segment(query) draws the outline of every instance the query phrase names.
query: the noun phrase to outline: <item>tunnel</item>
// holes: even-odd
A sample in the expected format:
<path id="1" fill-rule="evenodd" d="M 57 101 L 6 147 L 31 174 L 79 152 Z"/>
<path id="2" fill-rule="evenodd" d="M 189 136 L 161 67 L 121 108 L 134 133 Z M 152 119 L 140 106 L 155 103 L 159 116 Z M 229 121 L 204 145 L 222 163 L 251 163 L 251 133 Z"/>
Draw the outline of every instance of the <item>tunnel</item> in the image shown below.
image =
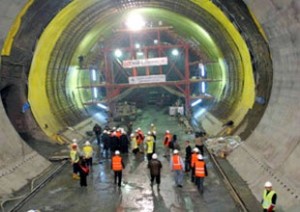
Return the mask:
<path id="1" fill-rule="evenodd" d="M 300 135 L 298 130 L 300 113 L 297 109 L 300 99 L 298 92 L 300 75 L 299 71 L 300 29 L 300 2 L 296 0 L 279 1 L 275 0 L 141 0 L 70 0 L 52 1 L 30 0 L 0 0 L 1 4 L 0 38 L 1 48 L 1 128 L 0 133 L 1 141 L 0 198 L 6 198 L 26 185 L 29 181 L 45 171 L 51 164 L 47 158 L 49 152 L 39 151 L 39 146 L 68 145 L 74 137 L 78 139 L 86 137 L 75 130 L 96 120 L 103 125 L 113 116 L 118 102 L 133 103 L 139 107 L 152 106 L 160 102 L 160 107 L 166 107 L 171 103 L 180 102 L 192 126 L 197 129 L 205 130 L 209 136 L 217 136 L 226 122 L 233 122 L 234 126 L 231 133 L 239 136 L 243 143 L 226 158 L 247 184 L 256 198 L 260 201 L 263 186 L 266 181 L 272 181 L 279 196 L 279 206 L 285 211 L 299 209 L 300 173 L 297 161 L 300 155 L 299 143 Z M 131 62 L 146 58 L 161 58 L 160 63 L 150 67 L 140 66 L 125 67 L 124 61 Z M 146 21 L 143 32 L 127 30 L 127 21 L 132 16 L 136 21 L 140 15 Z M 141 76 L 146 76 L 150 83 L 129 83 L 129 79 L 142 80 Z"/>

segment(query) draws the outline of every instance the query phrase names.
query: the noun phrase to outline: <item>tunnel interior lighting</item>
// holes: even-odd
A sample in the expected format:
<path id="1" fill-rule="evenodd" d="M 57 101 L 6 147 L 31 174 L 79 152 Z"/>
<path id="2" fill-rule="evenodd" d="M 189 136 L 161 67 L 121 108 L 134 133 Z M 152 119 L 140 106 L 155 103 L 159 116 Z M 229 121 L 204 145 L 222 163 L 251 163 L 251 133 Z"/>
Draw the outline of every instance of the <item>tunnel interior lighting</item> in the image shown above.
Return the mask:
<path id="1" fill-rule="evenodd" d="M 92 69 L 92 80 L 95 81 L 97 80 L 97 76 L 96 71 L 95 69 Z"/>
<path id="2" fill-rule="evenodd" d="M 125 25 L 126 23 L 127 28 L 131 30 L 136 31 L 141 30 L 144 26 L 145 28 L 145 24 L 146 24 L 142 16 L 138 14 L 131 14 L 127 19 Z"/>
<path id="3" fill-rule="evenodd" d="M 200 71 L 200 76 L 203 77 L 205 77 L 205 68 L 203 64 L 201 63 L 200 62 L 198 66 Z"/>
<path id="4" fill-rule="evenodd" d="M 136 43 L 135 46 L 136 49 L 139 49 L 141 47 L 139 43 Z"/>
<path id="5" fill-rule="evenodd" d="M 206 84 L 207 83 L 203 82 L 201 84 L 201 92 L 204 93 L 206 92 Z"/>
<path id="6" fill-rule="evenodd" d="M 197 100 L 190 105 L 193 107 L 202 102 L 202 99 L 199 99 Z"/>
<path id="7" fill-rule="evenodd" d="M 93 89 L 93 94 L 94 98 L 98 98 L 98 90 L 95 86 Z"/>
<path id="8" fill-rule="evenodd" d="M 177 56 L 179 55 L 179 53 L 178 49 L 173 49 L 172 51 L 172 55 Z"/>
<path id="9" fill-rule="evenodd" d="M 122 56 L 122 51 L 120 49 L 116 49 L 114 53 L 117 58 L 118 56 L 118 58 Z"/>
<path id="10" fill-rule="evenodd" d="M 105 110 L 108 110 L 108 107 L 102 104 L 98 103 L 97 106 Z"/>
<path id="11" fill-rule="evenodd" d="M 154 44 L 158 44 L 158 40 L 156 38 L 154 41 Z"/>
<path id="12" fill-rule="evenodd" d="M 206 109 L 202 108 L 204 109 L 199 110 L 195 113 L 194 118 L 198 119 L 199 118 L 206 112 Z"/>
<path id="13" fill-rule="evenodd" d="M 139 51 L 138 53 L 137 51 L 137 56 L 143 56 L 144 54 L 144 53 Z"/>

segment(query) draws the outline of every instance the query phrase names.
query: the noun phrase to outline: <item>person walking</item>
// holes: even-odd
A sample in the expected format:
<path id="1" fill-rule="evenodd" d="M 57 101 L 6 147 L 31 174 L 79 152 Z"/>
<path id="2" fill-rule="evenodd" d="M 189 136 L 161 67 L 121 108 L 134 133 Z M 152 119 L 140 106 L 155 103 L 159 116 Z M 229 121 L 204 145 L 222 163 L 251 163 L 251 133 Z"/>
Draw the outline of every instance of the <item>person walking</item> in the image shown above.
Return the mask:
<path id="1" fill-rule="evenodd" d="M 197 159 L 198 159 L 195 163 L 195 170 L 196 184 L 198 189 L 202 194 L 204 191 L 204 179 L 208 174 L 205 161 L 203 160 L 203 156 L 200 154 L 198 154 Z"/>
<path id="2" fill-rule="evenodd" d="M 122 171 L 125 167 L 124 163 L 123 162 L 122 157 L 120 155 L 120 151 L 116 150 L 115 153 L 115 154 L 112 158 L 112 162 L 111 167 L 114 172 L 114 183 L 119 185 L 117 186 L 120 187 L 121 187 L 122 177 Z"/>
<path id="3" fill-rule="evenodd" d="M 170 143 L 172 140 L 172 135 L 169 130 L 166 130 L 163 143 L 164 145 L 165 153 L 164 157 L 169 157 L 170 153 L 170 149 L 169 145 L 170 147 Z"/>
<path id="4" fill-rule="evenodd" d="M 185 151 L 185 172 L 189 172 L 190 171 L 191 157 L 192 153 L 192 149 L 190 145 L 190 141 L 186 140 L 188 141 L 185 141 L 185 148 L 186 146 Z"/>
<path id="5" fill-rule="evenodd" d="M 93 128 L 93 130 L 95 134 L 97 141 L 97 143 L 100 147 L 100 136 L 102 132 L 102 129 L 100 125 L 96 123 Z"/>
<path id="6" fill-rule="evenodd" d="M 148 164 L 148 168 L 150 169 L 150 174 L 151 180 L 150 178 L 151 184 L 150 183 L 152 189 L 153 187 L 154 180 L 156 180 L 157 188 L 159 191 L 160 189 L 160 181 L 161 177 L 160 177 L 162 166 L 162 162 L 157 159 L 158 157 L 156 153 L 155 152 L 152 156 L 152 158 Z"/>
<path id="7" fill-rule="evenodd" d="M 89 141 L 86 141 L 84 146 L 83 149 L 83 156 L 86 162 L 86 165 L 91 168 L 92 168 L 93 158 L 93 148 L 90 143 Z"/>
<path id="8" fill-rule="evenodd" d="M 148 135 L 146 138 L 146 150 L 148 163 L 151 160 L 152 156 L 152 155 L 154 152 L 154 138 L 152 137 L 150 131 Z"/>
<path id="9" fill-rule="evenodd" d="M 136 137 L 134 133 L 133 132 L 130 136 L 131 149 L 133 154 L 136 155 L 139 151 L 139 147 L 137 142 Z"/>
<path id="10" fill-rule="evenodd" d="M 89 168 L 87 164 L 85 159 L 81 157 L 79 161 L 79 166 L 80 182 L 80 186 L 83 187 L 87 187 L 87 177 L 89 173 Z"/>
<path id="11" fill-rule="evenodd" d="M 184 174 L 183 172 L 184 168 L 184 164 L 182 159 L 179 155 L 179 152 L 176 148 L 173 152 L 173 155 L 171 159 L 171 164 L 170 162 L 171 169 L 174 173 L 175 184 L 176 186 L 181 188 L 183 183 L 183 178 Z"/>
<path id="12" fill-rule="evenodd" d="M 193 150 L 193 152 L 191 156 L 191 161 L 190 166 L 192 171 L 191 172 L 191 182 L 195 182 L 193 183 L 197 182 L 195 180 L 195 162 L 197 161 L 197 157 L 199 153 L 199 149 L 195 147 Z"/>
<path id="13" fill-rule="evenodd" d="M 204 155 L 204 141 L 203 143 L 204 139 L 203 134 L 202 132 L 199 133 L 198 131 L 195 135 L 195 147 L 197 147 L 199 149 L 202 156 Z"/>
<path id="14" fill-rule="evenodd" d="M 79 156 L 78 147 L 77 143 L 72 143 L 70 153 L 70 157 L 71 163 L 73 167 L 73 173 L 72 178 L 76 180 L 80 179 L 78 175 L 79 169 L 79 161 L 80 157 Z"/>
<path id="15" fill-rule="evenodd" d="M 275 211 L 276 202 L 277 200 L 277 196 L 276 192 L 272 189 L 272 183 L 268 181 L 267 181 L 264 186 L 265 188 L 263 192 L 261 204 L 262 204 L 263 210 L 265 212 L 271 212 Z"/>

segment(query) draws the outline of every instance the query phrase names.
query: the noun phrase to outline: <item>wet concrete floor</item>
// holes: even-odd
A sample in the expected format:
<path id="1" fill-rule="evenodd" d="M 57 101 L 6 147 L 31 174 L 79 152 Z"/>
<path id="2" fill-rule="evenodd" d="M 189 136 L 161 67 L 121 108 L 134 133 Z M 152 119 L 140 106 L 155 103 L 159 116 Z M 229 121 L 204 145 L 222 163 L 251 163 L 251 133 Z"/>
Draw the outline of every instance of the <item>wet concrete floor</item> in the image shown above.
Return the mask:
<path id="1" fill-rule="evenodd" d="M 239 211 L 229 193 L 207 155 L 204 156 L 207 163 L 208 175 L 204 182 L 205 189 L 203 194 L 200 194 L 195 185 L 191 183 L 189 174 L 185 176 L 184 181 L 183 188 L 176 187 L 173 178 L 172 172 L 170 171 L 169 160 L 163 157 L 164 150 L 162 143 L 163 137 L 165 130 L 169 130 L 177 136 L 181 149 L 181 155 L 184 157 L 185 152 L 184 141 L 188 139 L 193 141 L 193 135 L 185 134 L 184 130 L 179 126 L 176 118 L 167 115 L 166 111 L 150 109 L 134 122 L 134 129 L 140 127 L 146 134 L 149 129 L 152 122 L 157 126 L 157 147 L 158 159 L 162 161 L 163 167 L 161 177 L 161 188 L 158 192 L 156 185 L 151 189 L 150 184 L 149 171 L 147 168 L 147 161 L 141 153 L 135 157 L 132 153 L 122 155 L 124 159 L 126 168 L 123 172 L 123 183 L 120 189 L 113 182 L 113 173 L 110 168 L 111 162 L 110 158 L 105 158 L 101 155 L 97 155 L 94 159 L 96 162 L 88 178 L 88 187 L 80 187 L 79 182 L 71 179 L 72 171 L 72 167 L 69 162 L 60 173 L 30 199 L 19 211 L 26 211 L 32 209 L 43 211 L 56 211 L 68 212 L 87 211 L 91 212 L 108 211 L 155 211 L 159 212 L 170 211 L 178 212 L 183 211 L 193 211 L 230 212 Z"/>

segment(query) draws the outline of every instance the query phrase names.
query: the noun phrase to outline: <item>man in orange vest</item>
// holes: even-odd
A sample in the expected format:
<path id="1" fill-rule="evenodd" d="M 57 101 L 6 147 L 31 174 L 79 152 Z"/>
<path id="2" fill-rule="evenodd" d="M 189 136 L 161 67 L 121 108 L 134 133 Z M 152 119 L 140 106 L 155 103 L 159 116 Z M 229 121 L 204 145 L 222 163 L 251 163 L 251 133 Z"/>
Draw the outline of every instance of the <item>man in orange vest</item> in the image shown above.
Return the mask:
<path id="1" fill-rule="evenodd" d="M 179 155 L 179 152 L 176 148 L 173 152 L 173 155 L 170 162 L 171 169 L 174 173 L 175 182 L 176 186 L 181 188 L 182 187 L 184 172 L 184 164 L 182 159 Z"/>
<path id="2" fill-rule="evenodd" d="M 168 157 L 170 154 L 170 150 L 169 146 L 171 141 L 172 141 L 172 135 L 169 130 L 166 130 L 164 138 L 164 143 L 165 153 L 164 157 Z"/>
<path id="3" fill-rule="evenodd" d="M 125 167 L 121 156 L 120 157 L 120 153 L 117 149 L 117 151 L 115 151 L 115 155 L 112 158 L 112 162 L 111 167 L 114 172 L 114 182 L 116 185 L 118 181 L 118 187 L 121 187 L 122 177 L 122 171 Z"/>
<path id="4" fill-rule="evenodd" d="M 199 149 L 195 147 L 194 149 L 193 147 L 193 152 L 191 156 L 191 162 L 190 166 L 192 171 L 191 172 L 191 182 L 197 183 L 195 181 L 195 162 L 199 159 L 197 158 L 199 153 Z"/>
<path id="5" fill-rule="evenodd" d="M 204 190 L 204 185 L 203 187 L 204 182 L 204 178 L 208 175 L 205 160 L 204 162 L 203 157 L 200 153 L 197 158 L 199 159 L 195 162 L 195 170 L 196 184 L 198 189 L 202 194 Z"/>

